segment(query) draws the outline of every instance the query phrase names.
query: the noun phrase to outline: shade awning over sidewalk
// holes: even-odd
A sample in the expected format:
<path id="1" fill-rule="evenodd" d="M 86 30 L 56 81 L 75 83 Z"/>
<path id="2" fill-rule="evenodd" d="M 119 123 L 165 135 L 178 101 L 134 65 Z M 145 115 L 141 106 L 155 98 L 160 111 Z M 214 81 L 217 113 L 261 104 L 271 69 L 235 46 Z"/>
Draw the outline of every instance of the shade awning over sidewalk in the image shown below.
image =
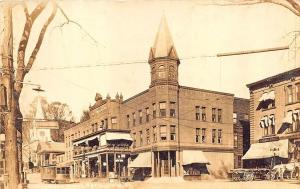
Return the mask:
<path id="1" fill-rule="evenodd" d="M 276 157 L 287 158 L 288 158 L 288 139 L 284 139 L 286 140 L 272 141 L 274 142 L 256 143 L 252 144 L 250 148 L 242 158 L 243 160 L 254 159 L 258 159 L 269 158 L 274 157 L 274 152 Z M 276 151 L 272 150 L 274 149 L 278 149 Z"/>
<path id="2" fill-rule="evenodd" d="M 201 150 L 183 150 L 183 163 L 181 164 L 186 165 L 196 163 L 210 164 L 208 160 L 206 158 Z"/>
<path id="3" fill-rule="evenodd" d="M 293 111 L 288 111 L 282 122 L 282 124 L 280 128 L 278 129 L 277 134 L 281 134 L 293 124 Z"/>
<path id="4" fill-rule="evenodd" d="M 138 154 L 138 156 L 127 166 L 130 168 L 140 168 L 151 167 L 151 152 L 146 152 L 142 153 Z"/>
<path id="5" fill-rule="evenodd" d="M 116 140 L 124 140 L 133 141 L 133 140 L 130 135 L 129 133 L 112 132 L 111 132 L 107 132 L 106 135 L 106 139 L 107 141 Z"/>

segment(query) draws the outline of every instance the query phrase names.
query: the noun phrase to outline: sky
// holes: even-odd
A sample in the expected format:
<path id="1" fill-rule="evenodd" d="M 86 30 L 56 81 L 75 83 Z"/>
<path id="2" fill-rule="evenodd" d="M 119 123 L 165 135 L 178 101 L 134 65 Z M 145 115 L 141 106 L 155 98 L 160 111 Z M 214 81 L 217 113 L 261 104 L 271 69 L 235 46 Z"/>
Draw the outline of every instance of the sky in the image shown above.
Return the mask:
<path id="1" fill-rule="evenodd" d="M 82 111 L 94 103 L 95 92 L 99 92 L 104 98 L 108 93 L 113 99 L 117 92 L 122 93 L 126 99 L 148 88 L 150 84 L 150 67 L 147 62 L 150 48 L 153 44 L 162 15 L 165 14 L 181 64 L 179 68 L 179 85 L 232 93 L 237 97 L 249 98 L 249 92 L 246 84 L 295 68 L 299 66 L 300 54 L 295 55 L 295 47 L 288 50 L 238 56 L 222 57 L 214 57 L 219 53 L 284 46 L 289 45 L 293 39 L 289 33 L 296 30 L 300 30 L 300 18 L 284 8 L 277 5 L 267 4 L 262 4 L 247 6 L 212 6 L 203 5 L 203 0 L 188 0 L 184 1 L 172 0 L 150 1 L 144 0 L 116 0 L 112 1 L 80 0 L 68 1 L 64 0 L 58 2 L 68 17 L 81 25 L 84 31 L 74 24 L 66 24 L 61 28 L 57 26 L 66 21 L 59 11 L 49 27 L 32 71 L 26 76 L 25 81 L 41 85 L 45 92 L 38 94 L 32 91 L 32 86 L 25 85 L 20 99 L 21 109 L 24 115 L 35 96 L 42 95 L 50 101 L 59 101 L 68 103 L 78 121 Z M 14 9 L 14 37 L 15 53 L 20 39 L 24 22 L 24 15 L 21 7 L 17 6 Z M 50 5 L 37 21 L 32 33 L 28 50 L 32 50 L 38 33 L 42 24 L 50 10 Z M 143 62 L 138 64 L 126 64 L 115 66 L 100 66 L 118 63 L 131 63 L 133 62 Z M 37 2 L 31 1 L 29 5 L 31 9 Z M 89 33 L 93 40 L 85 32 Z M 296 42 L 300 44 L 300 39 Z"/>

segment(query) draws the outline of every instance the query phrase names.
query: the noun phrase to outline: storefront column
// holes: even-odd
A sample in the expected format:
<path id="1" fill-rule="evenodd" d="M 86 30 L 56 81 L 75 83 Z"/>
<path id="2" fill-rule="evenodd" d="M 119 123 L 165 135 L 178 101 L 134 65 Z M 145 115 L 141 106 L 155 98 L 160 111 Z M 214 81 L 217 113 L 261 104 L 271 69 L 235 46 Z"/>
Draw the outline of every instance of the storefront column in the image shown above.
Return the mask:
<path id="1" fill-rule="evenodd" d="M 170 151 L 167 151 L 168 155 L 168 159 L 169 173 L 170 178 L 171 176 L 171 164 Z"/>
<path id="2" fill-rule="evenodd" d="M 159 151 L 157 152 L 158 156 L 157 154 L 158 165 L 157 163 L 158 167 L 157 172 L 158 170 L 157 175 L 159 177 L 161 177 L 161 167 L 160 156 L 160 152 Z"/>
<path id="3" fill-rule="evenodd" d="M 153 151 L 151 151 L 151 176 L 154 177 L 155 177 L 155 155 Z"/>
<path id="4" fill-rule="evenodd" d="M 86 178 L 86 166 L 85 165 L 86 163 L 84 158 L 82 161 L 81 169 L 83 170 L 81 170 L 82 174 L 82 178 Z"/>
<path id="5" fill-rule="evenodd" d="M 116 165 L 116 153 L 114 151 L 114 170 L 113 168 L 115 174 L 116 172 L 117 174 Z"/>
<path id="6" fill-rule="evenodd" d="M 108 179 L 109 175 L 109 166 L 108 153 L 106 153 L 106 176 Z"/>
<path id="7" fill-rule="evenodd" d="M 102 176 L 102 161 L 101 154 L 99 154 L 98 157 L 98 174 L 101 179 Z"/>

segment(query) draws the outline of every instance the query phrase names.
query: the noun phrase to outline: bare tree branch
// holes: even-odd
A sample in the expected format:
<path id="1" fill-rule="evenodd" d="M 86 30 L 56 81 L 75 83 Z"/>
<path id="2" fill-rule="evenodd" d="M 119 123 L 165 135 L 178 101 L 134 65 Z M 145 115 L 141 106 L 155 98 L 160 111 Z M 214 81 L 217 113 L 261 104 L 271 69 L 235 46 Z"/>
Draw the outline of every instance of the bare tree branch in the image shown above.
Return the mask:
<path id="1" fill-rule="evenodd" d="M 26 2 L 27 1 L 23 1 L 23 4 L 22 2 L 24 11 L 26 17 L 26 21 L 28 19 L 30 15 L 29 14 L 28 8 Z"/>
<path id="2" fill-rule="evenodd" d="M 207 2 L 207 1 L 203 3 L 203 2 L 197 4 L 204 5 L 225 6 L 245 6 L 258 4 L 267 3 L 275 4 L 283 7 L 289 10 L 293 13 L 298 16 L 300 16 L 300 2 L 299 2 L 296 0 L 213 0 L 208 3 Z"/>
<path id="3" fill-rule="evenodd" d="M 88 33 L 82 26 L 82 25 L 75 21 L 70 19 L 61 7 L 58 4 L 58 8 L 66 20 L 66 22 L 64 22 L 58 26 L 55 26 L 61 28 L 64 26 L 64 25 L 72 23 L 73 24 L 74 24 L 79 27 L 79 29 L 83 31 L 85 34 L 86 35 L 93 41 L 96 45 L 99 44 L 97 40 Z"/>
<path id="4" fill-rule="evenodd" d="M 28 62 L 25 69 L 25 73 L 28 73 L 32 67 L 33 64 L 36 58 L 36 56 L 39 51 L 45 35 L 47 29 L 50 24 L 54 18 L 56 14 L 57 10 L 57 5 L 54 1 L 53 4 L 53 9 L 51 14 L 48 18 L 46 22 L 44 24 L 40 32 L 37 43 L 36 43 L 35 47 L 32 52 Z"/>
<path id="5" fill-rule="evenodd" d="M 15 84 L 20 91 L 21 91 L 22 85 L 22 83 L 19 83 L 24 80 L 25 74 L 24 70 L 25 64 L 25 53 L 29 39 L 31 31 L 33 24 L 36 19 L 42 12 L 46 6 L 49 0 L 44 0 L 38 4 L 35 8 L 29 16 L 29 14 L 27 6 L 24 1 L 23 5 L 23 9 L 25 13 L 26 17 L 26 21 L 24 27 L 21 39 L 19 43 L 17 59 L 17 63 L 16 84 Z"/>

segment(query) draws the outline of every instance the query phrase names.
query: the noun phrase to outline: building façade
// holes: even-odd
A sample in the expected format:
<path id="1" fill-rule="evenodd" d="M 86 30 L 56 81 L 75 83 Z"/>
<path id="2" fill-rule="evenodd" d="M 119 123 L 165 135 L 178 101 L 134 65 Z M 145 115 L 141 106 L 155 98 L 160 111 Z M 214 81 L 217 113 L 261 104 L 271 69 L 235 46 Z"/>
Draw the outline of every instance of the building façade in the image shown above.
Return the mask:
<path id="1" fill-rule="evenodd" d="M 179 85 L 178 78 L 178 70 L 180 62 L 165 19 L 164 17 L 160 24 L 153 47 L 151 47 L 148 61 L 151 69 L 151 83 L 148 89 L 124 101 L 122 95 L 116 95 L 114 100 L 108 95 L 104 100 L 100 94 L 96 94 L 94 105 L 90 107 L 88 120 L 77 124 L 73 127 L 65 131 L 65 143 L 67 150 L 65 154 L 65 161 L 72 164 L 75 177 L 91 177 L 96 175 L 102 177 L 108 177 L 110 172 L 117 172 L 121 175 L 128 175 L 131 168 L 142 174 L 155 177 L 170 176 L 200 175 L 206 173 L 219 177 L 226 177 L 228 171 L 234 167 L 234 137 L 233 116 L 235 99 L 233 94 L 188 87 Z"/>
<path id="2" fill-rule="evenodd" d="M 296 68 L 261 80 L 247 85 L 250 92 L 250 135 L 251 147 L 243 158 L 247 163 L 249 167 L 265 167 L 274 166 L 275 164 L 288 163 L 295 165 L 300 162 L 300 80 L 300 69 Z"/>

